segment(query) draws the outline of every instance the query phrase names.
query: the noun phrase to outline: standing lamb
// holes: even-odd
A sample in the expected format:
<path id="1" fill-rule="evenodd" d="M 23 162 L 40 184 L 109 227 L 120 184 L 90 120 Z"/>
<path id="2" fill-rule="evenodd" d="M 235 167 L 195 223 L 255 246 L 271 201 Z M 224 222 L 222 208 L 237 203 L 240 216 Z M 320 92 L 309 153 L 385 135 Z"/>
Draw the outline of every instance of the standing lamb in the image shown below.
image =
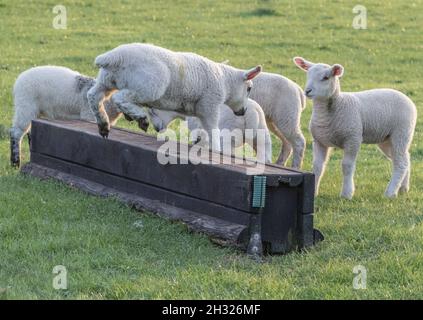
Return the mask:
<path id="1" fill-rule="evenodd" d="M 11 151 L 11 164 L 16 167 L 20 167 L 20 153 L 22 138 L 30 129 L 31 121 L 39 117 L 51 119 L 72 120 L 77 119 L 89 121 L 95 121 L 95 118 L 88 104 L 87 95 L 87 91 L 94 85 L 95 79 L 87 77 L 67 68 L 54 66 L 42 66 L 29 69 L 20 74 L 15 83 L 13 91 L 14 101 L 14 112 L 13 125 L 10 131 Z M 113 125 L 117 121 L 121 113 L 111 101 L 107 99 L 105 106 L 108 115 Z"/>
<path id="2" fill-rule="evenodd" d="M 259 153 L 257 155 L 259 163 L 272 163 L 272 143 L 269 131 L 266 124 L 265 116 L 262 109 L 258 103 L 249 99 L 245 106 L 245 112 L 244 116 L 236 116 L 228 106 L 222 104 L 219 108 L 219 128 L 223 135 L 225 128 L 232 136 L 235 143 L 231 143 L 231 155 L 234 155 L 234 149 L 243 145 L 245 140 L 257 153 L 258 149 L 257 142 L 257 138 L 258 130 L 263 130 L 265 147 L 263 155 Z M 169 123 L 176 118 L 186 119 L 188 124 L 188 128 L 192 133 L 192 140 L 197 142 L 200 136 L 199 130 L 202 129 L 201 122 L 195 117 L 186 117 L 180 113 L 154 109 L 149 109 L 149 117 L 156 131 L 159 132 L 167 128 Z M 247 129 L 253 130 L 251 140 L 246 134 L 244 140 L 244 134 Z M 221 146 L 224 140 L 222 136 Z"/>
<path id="3" fill-rule="evenodd" d="M 253 88 L 251 91 L 250 98 L 256 101 L 262 108 L 266 117 L 268 127 L 282 142 L 282 148 L 276 163 L 284 167 L 293 149 L 292 168 L 301 169 L 306 145 L 306 141 L 301 130 L 301 114 L 306 105 L 305 97 L 302 88 L 289 79 L 278 74 L 262 72 L 253 82 Z"/>
<path id="4" fill-rule="evenodd" d="M 313 148 L 313 169 L 316 181 L 316 194 L 318 193 L 319 185 L 331 148 L 336 147 L 344 150 L 344 157 L 342 163 L 343 177 L 343 185 L 341 196 L 350 199 L 354 196 L 354 184 L 353 177 L 356 164 L 356 160 L 361 144 L 377 144 L 381 150 L 393 163 L 393 174 L 385 193 L 386 197 L 395 197 L 399 192 L 408 192 L 411 166 L 409 150 L 412 140 L 416 123 L 417 112 L 414 103 L 405 95 L 395 90 L 389 89 L 378 89 L 352 93 L 341 93 L 339 78 L 343 76 L 344 68 L 340 65 L 315 64 L 298 57 L 293 60 L 298 67 L 307 72 L 306 96 L 313 100 L 313 111 L 310 126 L 310 130 L 314 139 Z"/>
<path id="5" fill-rule="evenodd" d="M 100 135 L 107 137 L 110 129 L 109 120 L 101 105 L 104 98 L 111 90 L 120 90 L 111 98 L 124 113 L 135 119 L 148 118 L 141 106 L 179 112 L 183 114 L 197 116 L 201 121 L 204 128 L 212 139 L 212 148 L 220 152 L 220 136 L 217 130 L 212 130 L 218 128 L 218 105 L 227 104 L 237 115 L 243 115 L 245 104 L 247 100 L 247 87 L 249 82 L 261 72 L 262 67 L 258 66 L 248 71 L 239 70 L 232 67 L 216 63 L 208 59 L 193 53 L 174 52 L 166 49 L 151 45 L 134 43 L 120 46 L 97 57 L 95 63 L 100 69 L 95 86 L 88 91 L 88 100 L 97 120 Z"/>

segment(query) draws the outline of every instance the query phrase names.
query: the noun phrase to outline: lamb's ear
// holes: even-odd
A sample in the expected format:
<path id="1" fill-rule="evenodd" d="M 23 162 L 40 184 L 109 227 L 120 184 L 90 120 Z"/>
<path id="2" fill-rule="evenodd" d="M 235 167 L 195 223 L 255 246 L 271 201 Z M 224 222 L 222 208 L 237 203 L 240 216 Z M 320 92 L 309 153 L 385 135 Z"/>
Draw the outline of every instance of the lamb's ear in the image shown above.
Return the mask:
<path id="1" fill-rule="evenodd" d="M 308 61 L 301 57 L 295 57 L 293 60 L 296 65 L 301 69 L 307 72 L 314 64 L 314 63 Z"/>
<path id="2" fill-rule="evenodd" d="M 332 66 L 332 76 L 337 77 L 342 77 L 344 73 L 344 67 L 342 65 L 336 64 Z"/>
<path id="3" fill-rule="evenodd" d="M 251 80 L 257 76 L 262 71 L 262 67 L 259 65 L 260 66 L 256 66 L 256 67 L 244 72 L 244 77 L 243 75 L 244 81 L 246 81 Z"/>

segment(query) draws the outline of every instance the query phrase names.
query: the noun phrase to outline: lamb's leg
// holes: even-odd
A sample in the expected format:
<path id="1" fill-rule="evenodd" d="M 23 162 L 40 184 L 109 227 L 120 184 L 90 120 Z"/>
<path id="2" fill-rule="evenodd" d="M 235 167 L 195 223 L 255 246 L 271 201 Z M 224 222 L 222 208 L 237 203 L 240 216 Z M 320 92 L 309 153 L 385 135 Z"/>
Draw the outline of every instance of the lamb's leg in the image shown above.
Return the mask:
<path id="1" fill-rule="evenodd" d="M 360 144 L 355 144 L 347 145 L 344 149 L 344 155 L 342 163 L 343 179 L 343 184 L 341 193 L 341 197 L 351 200 L 354 194 L 355 189 L 354 182 L 354 174 L 356 166 L 356 161 L 360 147 Z"/>
<path id="2" fill-rule="evenodd" d="M 15 113 L 12 126 L 10 130 L 10 160 L 13 167 L 19 168 L 21 160 L 21 146 L 24 135 L 30 131 L 31 123 L 32 120 L 37 118 L 38 114 L 38 108 L 33 105 L 20 105 L 15 106 Z"/>
<path id="3" fill-rule="evenodd" d="M 186 118 L 188 129 L 190 132 L 190 142 L 194 144 L 196 144 L 200 142 L 201 140 L 201 133 L 202 125 L 200 120 L 196 117 L 186 117 Z"/>
<path id="4" fill-rule="evenodd" d="M 10 150 L 11 154 L 10 158 L 11 164 L 14 167 L 19 168 L 20 166 L 21 158 L 20 153 L 21 155 L 21 145 L 23 137 L 29 130 L 30 126 L 30 122 L 26 127 L 22 128 L 23 127 L 17 127 L 15 126 L 10 129 Z"/>
<path id="5" fill-rule="evenodd" d="M 281 140 L 281 149 L 280 153 L 276 162 L 276 164 L 283 166 L 285 166 L 287 161 L 289 158 L 292 152 L 292 147 L 290 143 L 289 142 L 275 125 L 273 121 L 268 118 L 266 118 L 266 122 L 269 129 L 272 132 Z"/>
<path id="6" fill-rule="evenodd" d="M 270 134 L 267 130 L 265 133 L 264 131 L 265 137 L 265 162 L 271 164 L 272 162 L 272 142 Z M 265 129 L 260 129 L 263 130 Z"/>
<path id="7" fill-rule="evenodd" d="M 266 163 L 272 164 L 272 142 L 271 137 L 269 132 L 266 133 L 265 141 L 265 145 Z"/>
<path id="8" fill-rule="evenodd" d="M 218 120 L 213 117 L 203 118 L 205 117 L 199 117 L 203 125 L 204 130 L 207 132 L 209 147 L 212 150 L 221 153 L 220 137 L 218 125 Z"/>
<path id="9" fill-rule="evenodd" d="M 378 145 L 380 149 L 391 162 L 392 160 L 392 156 L 393 152 L 392 151 L 392 145 L 390 140 L 388 140 Z M 410 168 L 409 168 L 403 180 L 399 189 L 399 193 L 407 193 L 409 190 L 410 170 Z"/>
<path id="10" fill-rule="evenodd" d="M 230 140 L 230 144 L 229 148 L 227 147 L 229 146 L 225 146 L 225 140 L 222 135 L 220 138 L 220 144 L 223 154 L 228 156 L 230 157 L 234 157 L 236 152 L 236 141 L 233 141 L 236 139 L 231 138 Z M 230 149 L 229 150 L 229 152 L 227 152 L 227 149 Z"/>
<path id="11" fill-rule="evenodd" d="M 263 163 L 270 164 L 272 163 L 272 144 L 271 137 L 269 132 L 264 132 L 264 139 L 265 137 L 264 144 L 265 142 L 264 149 L 264 157 L 260 159 L 259 160 L 258 147 L 258 140 L 256 136 L 254 139 L 253 144 L 250 144 L 254 150 L 257 156 L 258 161 Z M 257 130 L 262 130 L 266 131 L 263 129 L 259 129 Z"/>
<path id="12" fill-rule="evenodd" d="M 391 141 L 389 140 L 388 140 L 378 145 L 380 149 L 389 160 L 392 161 L 393 156 L 392 145 Z M 403 180 L 399 189 L 399 193 L 404 193 L 408 192 L 409 188 L 410 170 L 410 168 L 409 168 Z"/>
<path id="13" fill-rule="evenodd" d="M 220 131 L 218 126 L 219 118 L 219 105 L 214 106 L 210 105 L 206 99 L 197 103 L 195 108 L 197 112 L 196 115 L 201 122 L 202 126 L 207 133 L 208 136 L 209 148 L 215 151 L 220 153 L 222 149 L 220 142 Z"/>
<path id="14" fill-rule="evenodd" d="M 281 156 L 281 162 L 282 164 L 285 156 L 288 159 L 292 146 L 293 154 L 292 163 L 292 167 L 296 169 L 300 169 L 303 163 L 306 141 L 302 133 L 297 121 L 287 121 L 287 119 L 281 117 L 280 119 L 275 119 L 274 123 L 277 129 L 281 134 L 277 136 L 284 142 L 282 149 Z M 285 140 L 289 141 L 286 147 L 286 151 L 284 150 L 285 146 Z M 285 136 L 285 139 L 281 138 Z M 287 156 L 284 155 L 286 152 Z"/>
<path id="15" fill-rule="evenodd" d="M 396 197 L 400 188 L 403 189 L 400 191 L 404 192 L 408 191 L 409 187 L 410 161 L 410 156 L 408 151 L 399 152 L 394 149 L 393 158 L 393 172 L 391 180 L 385 192 L 385 196 L 392 198 Z"/>
<path id="16" fill-rule="evenodd" d="M 378 145 L 380 146 L 379 147 L 386 156 L 388 159 L 392 161 L 393 155 L 392 144 L 390 140 L 388 140 Z M 407 193 L 409 190 L 410 170 L 410 164 L 408 168 L 408 169 L 401 183 L 401 185 L 399 189 L 399 193 Z"/>
<path id="17" fill-rule="evenodd" d="M 142 107 L 136 104 L 137 99 L 136 94 L 129 90 L 121 90 L 114 94 L 113 94 L 111 98 L 112 100 L 124 114 L 125 116 L 137 121 L 140 128 L 145 131 L 148 129 L 149 123 L 147 114 Z"/>
<path id="18" fill-rule="evenodd" d="M 293 150 L 293 152 L 292 167 L 296 169 L 301 169 L 305 151 L 306 143 L 306 141 L 301 131 L 295 131 L 288 134 L 283 133 L 292 146 Z"/>
<path id="19" fill-rule="evenodd" d="M 408 192 L 410 187 L 409 188 L 410 180 L 411 168 L 411 164 L 410 164 L 405 176 L 403 180 L 399 189 L 399 193 L 406 193 Z"/>
<path id="20" fill-rule="evenodd" d="M 401 192 L 407 192 L 409 188 L 409 182 L 411 166 L 410 161 L 410 155 L 408 150 L 411 142 L 412 136 L 412 132 L 406 131 L 398 131 L 393 133 L 391 137 L 392 149 L 392 153 L 393 171 L 392 175 L 391 180 L 385 192 L 385 196 L 392 198 L 396 196 L 401 188 Z"/>
<path id="21" fill-rule="evenodd" d="M 325 170 L 326 165 L 329 157 L 330 151 L 330 149 L 319 142 L 315 140 L 313 143 L 313 172 L 315 176 L 315 195 L 317 196 L 319 192 L 320 182 Z"/>
<path id="22" fill-rule="evenodd" d="M 279 138 L 282 140 L 281 151 L 279 156 L 276 162 L 278 165 L 285 166 L 293 151 L 292 145 L 290 143 L 282 134 Z"/>
<path id="23" fill-rule="evenodd" d="M 97 81 L 96 83 L 87 93 L 88 102 L 90 107 L 93 112 L 98 125 L 100 136 L 107 138 L 110 131 L 110 123 L 106 112 L 103 103 L 104 100 L 110 90 L 103 85 Z"/>

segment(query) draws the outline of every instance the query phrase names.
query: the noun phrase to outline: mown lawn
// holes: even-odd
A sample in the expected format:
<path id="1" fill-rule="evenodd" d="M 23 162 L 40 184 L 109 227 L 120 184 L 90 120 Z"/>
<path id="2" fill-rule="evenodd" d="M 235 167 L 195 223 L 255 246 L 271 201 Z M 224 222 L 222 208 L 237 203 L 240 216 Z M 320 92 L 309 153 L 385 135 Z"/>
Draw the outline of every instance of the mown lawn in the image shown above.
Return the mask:
<path id="1" fill-rule="evenodd" d="M 67 7 L 67 30 L 57 30 L 52 27 L 54 1 L 0 0 L 0 298 L 50 299 L 75 298 L 79 299 L 150 298 L 304 299 L 423 298 L 423 124 L 419 116 L 412 152 L 413 171 L 411 193 L 394 200 L 384 199 L 383 193 L 390 176 L 390 165 L 373 146 L 363 146 L 359 159 L 356 177 L 357 192 L 353 201 L 340 200 L 338 196 L 341 187 L 340 152 L 336 150 L 329 164 L 316 205 L 316 226 L 326 235 L 326 240 L 307 252 L 271 257 L 263 264 L 255 264 L 238 251 L 213 245 L 206 236 L 189 233 L 185 226 L 132 210 L 112 199 L 99 199 L 54 182 L 43 182 L 23 176 L 9 167 L 9 145 L 7 134 L 12 115 L 12 86 L 19 73 L 32 66 L 49 64 L 66 66 L 90 75 L 97 74 L 92 60 L 99 54 L 122 43 L 133 42 L 149 42 L 176 50 L 197 52 L 217 61 L 229 60 L 232 65 L 247 68 L 260 63 L 267 71 L 280 73 L 303 85 L 306 76 L 291 63 L 292 56 L 301 55 L 313 61 L 344 64 L 346 71 L 342 84 L 345 91 L 382 87 L 396 88 L 409 95 L 423 113 L 423 0 L 360 1 L 368 10 L 368 30 L 353 30 L 353 5 L 350 1 L 286 1 L 262 0 L 252 1 L 135 1 L 60 1 Z M 52 286 L 54 265 L 65 265 L 68 272 L 68 290 L 55 290 Z M 361 264 L 367 268 L 367 290 L 353 289 L 353 267 Z M 305 169 L 311 170 L 311 138 L 307 128 L 311 112 L 310 104 L 303 114 L 302 125 L 308 141 Z M 25 142 L 24 155 L 27 162 L 29 153 Z M 122 120 L 119 125 L 134 128 Z M 275 158 L 279 149 L 275 139 Z"/>

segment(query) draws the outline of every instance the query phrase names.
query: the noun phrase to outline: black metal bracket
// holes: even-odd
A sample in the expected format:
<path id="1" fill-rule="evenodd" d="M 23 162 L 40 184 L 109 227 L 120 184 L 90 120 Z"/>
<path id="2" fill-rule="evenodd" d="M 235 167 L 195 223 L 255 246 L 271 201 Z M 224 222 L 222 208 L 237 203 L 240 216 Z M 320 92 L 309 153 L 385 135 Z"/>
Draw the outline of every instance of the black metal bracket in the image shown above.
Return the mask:
<path id="1" fill-rule="evenodd" d="M 250 239 L 247 248 L 247 254 L 253 258 L 258 261 L 262 261 L 263 252 L 262 235 L 261 233 L 262 229 L 262 217 L 265 205 L 266 189 L 267 176 L 254 176 L 253 183 L 253 192 L 252 207 L 259 209 L 250 215 L 249 230 Z"/>

